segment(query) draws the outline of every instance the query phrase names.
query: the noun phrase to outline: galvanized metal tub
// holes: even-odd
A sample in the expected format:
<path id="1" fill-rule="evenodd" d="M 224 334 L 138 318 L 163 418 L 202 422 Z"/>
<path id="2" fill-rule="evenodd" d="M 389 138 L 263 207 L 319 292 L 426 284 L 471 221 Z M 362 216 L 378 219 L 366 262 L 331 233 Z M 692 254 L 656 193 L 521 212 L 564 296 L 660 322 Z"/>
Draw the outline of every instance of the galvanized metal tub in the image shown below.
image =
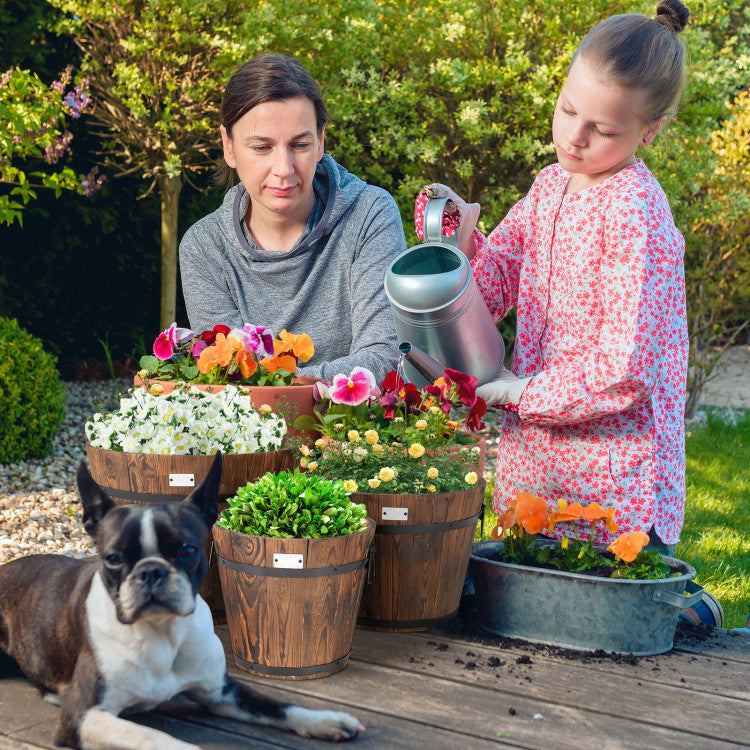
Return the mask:
<path id="1" fill-rule="evenodd" d="M 457 247 L 455 237 L 442 236 L 442 215 L 446 199 L 428 200 L 425 212 L 425 243 L 411 248 L 397 256 L 387 270 L 384 283 L 399 341 L 407 341 L 444 365 L 476 377 L 480 384 L 492 381 L 501 368 L 505 352 L 504 343 L 475 281 L 467 258 Z M 420 386 L 428 383 L 423 375 L 407 363 L 405 369 L 408 380 Z"/>
<path id="2" fill-rule="evenodd" d="M 695 569 L 683 561 L 665 556 L 663 561 L 680 575 L 672 578 L 653 580 L 612 579 L 501 562 L 493 559 L 503 541 L 475 542 L 470 558 L 470 568 L 477 596 L 479 626 L 496 635 L 584 651 L 596 650 L 641 656 L 663 653 L 672 648 L 679 611 L 696 603 L 702 592 L 684 596 L 685 584 L 696 575 Z"/>

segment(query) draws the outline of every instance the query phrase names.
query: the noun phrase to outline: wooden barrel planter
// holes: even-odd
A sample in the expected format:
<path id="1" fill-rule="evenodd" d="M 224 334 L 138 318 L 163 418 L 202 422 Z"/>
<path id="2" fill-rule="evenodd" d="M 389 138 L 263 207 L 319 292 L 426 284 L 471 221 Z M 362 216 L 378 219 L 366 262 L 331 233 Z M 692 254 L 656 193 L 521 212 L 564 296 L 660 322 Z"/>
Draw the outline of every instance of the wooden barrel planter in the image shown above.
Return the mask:
<path id="1" fill-rule="evenodd" d="M 303 680 L 327 676 L 344 668 L 348 661 L 365 578 L 368 553 L 375 531 L 375 523 L 368 518 L 368 527 L 360 533 L 322 539 L 281 539 L 242 534 L 215 526 L 213 531 L 225 599 L 232 654 L 237 666 L 253 674 L 271 678 Z"/>
<path id="2" fill-rule="evenodd" d="M 366 504 L 368 517 L 375 519 L 377 524 L 373 546 L 370 573 L 364 589 L 357 625 L 361 628 L 393 632 L 409 632 L 425 630 L 431 625 L 454 616 L 458 609 L 477 523 L 483 513 L 484 480 L 480 480 L 474 487 L 461 492 L 428 494 L 398 494 L 352 493 L 351 501 Z"/>
<path id="3" fill-rule="evenodd" d="M 205 478 L 214 459 L 213 455 L 161 455 L 129 453 L 98 448 L 87 442 L 86 448 L 91 475 L 115 502 L 121 505 L 149 503 L 180 502 Z M 250 454 L 223 454 L 223 468 L 218 500 L 220 509 L 226 506 L 226 499 L 233 496 L 238 488 L 270 471 L 275 473 L 292 468 L 294 460 L 291 449 Z M 208 604 L 216 621 L 225 621 L 225 609 L 212 535 L 207 540 L 209 567 L 199 593 Z"/>
<path id="4" fill-rule="evenodd" d="M 284 416 L 287 423 L 289 436 L 297 438 L 305 443 L 310 443 L 319 437 L 318 433 L 310 431 L 297 431 L 292 426 L 297 417 L 304 415 L 313 416 L 314 399 L 313 386 L 319 379 L 305 376 L 298 376 L 292 385 L 272 386 L 234 386 L 250 392 L 253 405 L 257 408 L 264 404 L 268 405 L 276 412 Z M 212 393 L 224 389 L 226 385 L 197 384 L 149 379 L 149 385 L 158 384 L 162 389 L 160 393 L 165 394 L 182 387 L 193 387 Z M 145 387 L 145 381 L 136 375 L 134 379 L 134 387 Z"/>

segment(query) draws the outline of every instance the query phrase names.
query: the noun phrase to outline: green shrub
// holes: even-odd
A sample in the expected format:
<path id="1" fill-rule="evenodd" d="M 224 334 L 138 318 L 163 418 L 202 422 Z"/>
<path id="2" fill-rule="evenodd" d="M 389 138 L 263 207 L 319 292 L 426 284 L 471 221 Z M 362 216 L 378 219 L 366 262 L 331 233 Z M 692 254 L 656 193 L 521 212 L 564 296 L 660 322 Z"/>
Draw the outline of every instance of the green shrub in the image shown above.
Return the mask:
<path id="1" fill-rule="evenodd" d="M 65 415 L 65 391 L 59 377 L 55 359 L 43 349 L 42 342 L 23 329 L 16 320 L 0 317 L 0 423 L 0 463 L 14 462 L 29 458 L 38 458 L 47 455 L 51 449 L 53 440 Z"/>

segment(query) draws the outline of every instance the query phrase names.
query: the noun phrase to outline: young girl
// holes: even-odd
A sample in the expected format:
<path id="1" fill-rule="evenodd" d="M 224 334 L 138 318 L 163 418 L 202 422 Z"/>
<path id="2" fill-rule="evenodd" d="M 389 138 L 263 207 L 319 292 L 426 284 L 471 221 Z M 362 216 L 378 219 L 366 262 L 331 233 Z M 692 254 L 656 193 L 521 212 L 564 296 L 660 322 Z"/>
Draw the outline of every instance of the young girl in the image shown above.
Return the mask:
<path id="1" fill-rule="evenodd" d="M 428 186 L 417 199 L 416 228 L 421 237 L 425 197 L 449 196 L 458 208 L 459 245 L 471 260 L 474 276 L 493 316 L 499 319 L 517 305 L 517 331 L 511 370 L 477 390 L 491 405 L 509 406 L 499 441 L 494 506 L 501 513 L 520 490 L 535 493 L 555 504 L 558 498 L 614 508 L 619 531 L 646 530 L 665 553 L 673 550 L 682 526 L 685 495 L 684 411 L 688 348 L 683 261 L 684 240 L 675 226 L 666 197 L 653 175 L 636 155 L 637 148 L 649 145 L 670 116 L 674 115 L 685 80 L 685 49 L 678 37 L 690 13 L 679 0 L 663 0 L 654 19 L 629 14 L 613 16 L 594 27 L 577 48 L 555 108 L 552 131 L 558 162 L 542 170 L 526 195 L 487 238 L 474 229 L 480 206 L 467 204 L 445 186 Z"/>

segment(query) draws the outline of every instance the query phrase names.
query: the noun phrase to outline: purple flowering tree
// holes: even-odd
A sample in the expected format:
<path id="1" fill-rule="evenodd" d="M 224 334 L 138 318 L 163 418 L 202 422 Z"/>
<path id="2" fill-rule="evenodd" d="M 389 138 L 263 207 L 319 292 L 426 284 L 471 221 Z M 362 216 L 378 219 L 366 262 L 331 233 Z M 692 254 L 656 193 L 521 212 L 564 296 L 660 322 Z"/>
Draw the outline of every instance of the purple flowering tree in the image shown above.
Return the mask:
<path id="1" fill-rule="evenodd" d="M 87 80 L 73 81 L 72 68 L 65 68 L 59 79 L 48 86 L 41 81 L 37 75 L 28 71 L 11 68 L 0 75 L 0 151 L 0 206 L 0 222 L 9 225 L 15 221 L 22 224 L 24 208 L 40 188 L 52 189 L 58 196 L 63 189 L 89 196 L 102 185 L 104 177 L 95 166 L 88 174 L 80 174 L 62 163 L 72 147 L 73 133 L 68 129 L 71 119 L 77 119 L 90 108 L 91 100 Z"/>

